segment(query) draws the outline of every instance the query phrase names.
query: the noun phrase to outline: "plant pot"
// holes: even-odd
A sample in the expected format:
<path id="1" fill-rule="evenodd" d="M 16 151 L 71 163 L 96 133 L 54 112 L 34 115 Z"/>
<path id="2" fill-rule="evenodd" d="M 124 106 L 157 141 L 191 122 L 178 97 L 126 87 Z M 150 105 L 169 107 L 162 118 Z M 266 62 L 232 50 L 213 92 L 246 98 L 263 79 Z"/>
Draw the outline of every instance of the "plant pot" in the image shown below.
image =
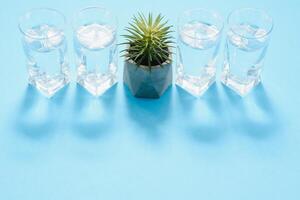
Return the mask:
<path id="1" fill-rule="evenodd" d="M 125 61 L 124 68 L 124 72 L 123 76 L 124 82 L 128 87 L 134 96 L 140 98 L 159 98 L 168 88 L 172 83 L 172 75 L 173 77 L 172 68 L 172 63 L 166 63 L 162 65 L 152 66 L 150 70 L 148 66 L 140 66 L 136 65 L 133 61 Z"/>

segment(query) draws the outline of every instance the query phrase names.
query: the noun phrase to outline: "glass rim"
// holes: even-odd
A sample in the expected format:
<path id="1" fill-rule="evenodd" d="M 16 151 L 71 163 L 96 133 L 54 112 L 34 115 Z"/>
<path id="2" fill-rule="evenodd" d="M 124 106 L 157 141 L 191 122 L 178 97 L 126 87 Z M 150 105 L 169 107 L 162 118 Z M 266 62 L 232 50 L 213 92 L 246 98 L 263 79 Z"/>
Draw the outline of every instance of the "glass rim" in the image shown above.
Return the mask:
<path id="1" fill-rule="evenodd" d="M 73 15 L 71 25 L 74 32 L 76 32 L 78 27 L 75 25 L 78 18 L 78 15 L 85 12 L 85 11 L 97 9 L 95 10 L 102 10 L 106 11 L 110 15 L 113 20 L 115 20 L 115 24 L 112 25 L 114 35 L 115 34 L 116 34 L 118 27 L 118 20 L 116 16 L 114 15 L 113 14 L 110 10 L 103 6 L 99 5 L 95 6 L 88 6 L 83 8 L 78 11 Z M 85 37 L 84 35 L 83 37 Z"/>
<path id="2" fill-rule="evenodd" d="M 240 8 L 232 10 L 228 16 L 227 19 L 227 24 L 229 29 L 235 34 L 243 38 L 248 39 L 253 39 L 257 38 L 259 39 L 269 36 L 272 31 L 274 27 L 274 22 L 272 17 L 265 11 L 261 9 L 248 7 L 243 7 L 245 8 Z M 270 27 L 266 33 L 258 37 L 245 36 L 245 35 L 239 33 L 231 26 L 230 25 L 230 21 L 233 15 L 234 14 L 241 11 L 247 11 L 245 10 L 257 12 L 264 15 L 266 17 L 270 20 Z"/>
<path id="3" fill-rule="evenodd" d="M 65 29 L 67 22 L 67 20 L 64 14 L 61 12 L 59 10 L 47 7 L 39 7 L 37 8 L 33 8 L 24 13 L 21 17 L 19 17 L 18 25 L 19 31 L 25 36 L 34 39 L 40 39 L 38 40 L 49 39 L 55 37 L 62 34 Z M 63 23 L 62 27 L 59 27 L 58 25 L 59 30 L 57 33 L 50 36 L 34 36 L 30 34 L 27 33 L 26 30 L 24 30 L 22 26 L 23 22 L 23 21 L 27 16 L 28 15 L 35 12 L 36 11 L 44 11 L 42 10 L 53 12 L 57 14 L 63 19 Z"/>
<path id="4" fill-rule="evenodd" d="M 179 15 L 177 22 L 177 28 L 179 33 L 181 34 L 181 26 L 179 24 L 181 23 L 179 23 L 182 17 L 189 13 L 197 11 L 195 12 L 207 12 L 209 13 L 217 19 L 221 24 L 219 28 L 218 26 L 218 31 L 212 35 L 206 37 L 200 38 L 198 38 L 192 35 L 186 33 L 182 33 L 186 36 L 192 39 L 199 40 L 210 40 L 210 39 L 215 37 L 221 34 L 223 29 L 224 29 L 224 21 L 222 16 L 217 11 L 203 8 L 192 8 L 194 9 L 189 9 L 184 11 L 183 13 Z"/>

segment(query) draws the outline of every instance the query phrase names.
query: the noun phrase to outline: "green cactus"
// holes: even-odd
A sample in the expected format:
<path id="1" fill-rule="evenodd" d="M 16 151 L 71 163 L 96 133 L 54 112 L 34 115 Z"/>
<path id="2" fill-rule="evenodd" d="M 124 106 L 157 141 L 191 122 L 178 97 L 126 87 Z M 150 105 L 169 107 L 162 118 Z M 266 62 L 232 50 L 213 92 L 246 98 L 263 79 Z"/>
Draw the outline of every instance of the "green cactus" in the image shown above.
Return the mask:
<path id="1" fill-rule="evenodd" d="M 121 52 L 125 53 L 122 56 L 127 60 L 131 60 L 135 62 L 138 66 L 142 65 L 146 66 L 150 68 L 153 66 L 162 65 L 167 62 L 169 63 L 172 62 L 171 57 L 172 52 L 171 52 L 173 41 L 173 37 L 171 36 L 172 30 L 171 31 L 172 26 L 167 25 L 168 21 L 164 20 L 164 17 L 160 14 L 154 19 L 150 12 L 147 18 L 142 14 L 138 13 L 138 16 L 134 16 L 128 27 L 126 27 L 127 34 L 122 36 L 126 37 L 125 38 L 126 42 L 122 43 L 126 45 L 126 49 Z"/>

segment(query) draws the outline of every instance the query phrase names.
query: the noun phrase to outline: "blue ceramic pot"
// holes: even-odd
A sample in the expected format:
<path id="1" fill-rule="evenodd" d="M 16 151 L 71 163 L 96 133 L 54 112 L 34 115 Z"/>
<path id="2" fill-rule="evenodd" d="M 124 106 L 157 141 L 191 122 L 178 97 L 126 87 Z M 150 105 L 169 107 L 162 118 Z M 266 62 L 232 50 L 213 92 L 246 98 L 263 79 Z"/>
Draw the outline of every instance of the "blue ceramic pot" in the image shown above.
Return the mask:
<path id="1" fill-rule="evenodd" d="M 160 66 L 160 65 L 156 66 L 152 66 L 151 69 L 149 67 L 141 65 L 140 66 L 136 65 L 133 61 L 125 61 L 124 67 L 124 71 L 123 76 L 124 82 L 128 87 L 134 96 L 140 98 L 159 98 L 168 88 L 172 83 L 172 75 L 173 77 L 172 68 L 172 63 L 166 63 Z"/>

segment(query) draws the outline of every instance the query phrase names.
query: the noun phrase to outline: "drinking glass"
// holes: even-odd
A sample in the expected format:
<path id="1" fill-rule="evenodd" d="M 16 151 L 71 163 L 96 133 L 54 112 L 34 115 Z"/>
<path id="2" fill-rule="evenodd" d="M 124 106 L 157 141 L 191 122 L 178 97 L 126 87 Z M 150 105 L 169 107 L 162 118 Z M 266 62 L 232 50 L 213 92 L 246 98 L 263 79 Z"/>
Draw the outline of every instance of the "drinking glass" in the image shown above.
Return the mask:
<path id="1" fill-rule="evenodd" d="M 263 11 L 261 10 L 250 8 L 244 8 L 233 11 L 229 16 L 227 22 L 228 25 L 227 38 L 225 50 L 225 60 L 221 78 L 222 83 L 236 92 L 241 96 L 245 96 L 254 87 L 261 82 L 261 74 L 269 42 L 270 37 L 273 27 L 273 22 L 271 17 Z"/>
<path id="2" fill-rule="evenodd" d="M 216 73 L 216 66 L 220 45 L 221 35 L 223 28 L 223 21 L 220 15 L 216 12 L 204 9 L 195 9 L 186 11 L 179 17 L 178 24 L 178 33 L 177 56 L 177 73 L 176 84 L 195 96 L 201 96 L 210 86 L 215 81 Z"/>
<path id="3" fill-rule="evenodd" d="M 83 9 L 76 14 L 73 21 L 74 37 L 74 46 L 76 53 L 77 77 L 77 82 L 93 95 L 98 96 L 100 95 L 117 83 L 117 46 L 116 41 L 117 23 L 117 19 L 112 15 L 110 11 L 102 7 L 89 7 Z"/>
<path id="4" fill-rule="evenodd" d="M 22 35 L 23 48 L 27 59 L 27 65 L 29 77 L 29 83 L 34 86 L 47 97 L 51 97 L 59 90 L 69 83 L 70 79 L 70 69 L 66 57 L 67 47 L 67 43 L 64 32 L 66 20 L 63 14 L 56 10 L 48 8 L 39 8 L 31 10 L 21 17 L 19 23 L 19 29 Z"/>

